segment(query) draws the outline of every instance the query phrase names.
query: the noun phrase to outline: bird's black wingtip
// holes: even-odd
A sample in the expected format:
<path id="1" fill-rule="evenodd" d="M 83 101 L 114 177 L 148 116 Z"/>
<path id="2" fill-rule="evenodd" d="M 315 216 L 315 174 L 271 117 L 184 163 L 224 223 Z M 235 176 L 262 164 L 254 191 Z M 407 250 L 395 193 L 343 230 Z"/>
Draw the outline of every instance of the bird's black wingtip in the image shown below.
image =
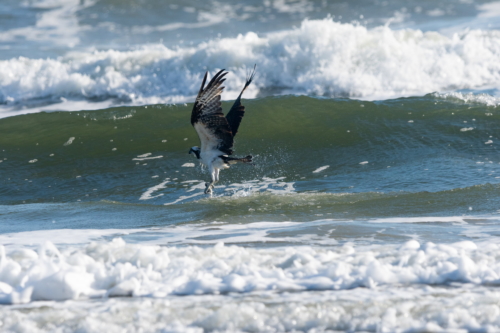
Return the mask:
<path id="1" fill-rule="evenodd" d="M 254 64 L 254 67 L 252 71 L 247 73 L 245 89 L 251 83 L 255 76 L 256 72 L 256 64 Z"/>
<path id="2" fill-rule="evenodd" d="M 203 81 L 202 79 L 202 83 L 199 90 L 198 95 L 199 96 L 203 90 L 207 79 L 208 73 L 208 71 L 207 71 L 204 76 Z"/>

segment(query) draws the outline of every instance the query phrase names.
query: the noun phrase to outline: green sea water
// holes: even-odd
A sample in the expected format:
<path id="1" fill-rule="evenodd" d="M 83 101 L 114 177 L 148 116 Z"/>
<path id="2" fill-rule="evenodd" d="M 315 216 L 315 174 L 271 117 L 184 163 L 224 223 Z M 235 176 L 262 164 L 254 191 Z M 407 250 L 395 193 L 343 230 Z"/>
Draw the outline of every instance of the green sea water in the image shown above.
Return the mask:
<path id="1" fill-rule="evenodd" d="M 497 108 L 429 95 L 416 98 L 404 98 L 375 102 L 295 96 L 269 97 L 245 101 L 247 112 L 235 142 L 235 156 L 254 155 L 255 166 L 237 165 L 221 172 L 221 180 L 212 198 L 203 194 L 203 185 L 210 177 L 188 153 L 190 147 L 200 143 L 189 121 L 192 104 L 122 107 L 93 111 L 39 113 L 0 119 L 1 186 L 0 194 L 3 216 L 27 223 L 24 228 L 15 221 L 13 229 L 37 228 L 35 221 L 29 222 L 33 214 L 38 214 L 48 221 L 82 217 L 91 212 L 105 212 L 119 221 L 124 216 L 143 216 L 120 223 L 127 226 L 210 220 L 256 221 L 307 220 L 314 216 L 346 219 L 433 215 L 496 214 L 499 198 L 499 162 L 497 139 L 500 117 Z M 94 226 L 93 219 L 85 218 L 87 224 Z M 231 102 L 223 102 L 223 108 L 228 109 Z"/>

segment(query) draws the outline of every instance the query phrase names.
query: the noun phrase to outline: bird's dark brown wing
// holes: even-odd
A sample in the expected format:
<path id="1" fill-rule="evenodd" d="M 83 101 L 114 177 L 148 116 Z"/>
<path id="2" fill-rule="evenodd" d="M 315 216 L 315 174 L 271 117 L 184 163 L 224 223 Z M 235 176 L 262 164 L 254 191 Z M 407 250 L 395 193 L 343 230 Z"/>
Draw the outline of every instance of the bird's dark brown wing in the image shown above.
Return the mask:
<path id="1" fill-rule="evenodd" d="M 201 142 L 201 151 L 218 149 L 228 155 L 232 155 L 233 137 L 231 129 L 222 111 L 220 95 L 224 88 L 221 84 L 225 81 L 224 76 L 228 73 L 221 69 L 210 81 L 206 87 L 204 87 L 207 77 L 208 72 L 205 75 L 197 97 L 193 107 L 191 118 L 191 123 L 197 132 Z"/>
<path id="2" fill-rule="evenodd" d="M 232 107 L 226 116 L 227 121 L 231 129 L 234 138 L 238 130 L 240 124 L 245 112 L 245 107 L 241 103 L 241 99 L 242 95 L 245 90 L 251 83 L 255 75 L 256 64 L 253 70 L 247 77 L 245 85 L 240 94 L 234 103 Z"/>

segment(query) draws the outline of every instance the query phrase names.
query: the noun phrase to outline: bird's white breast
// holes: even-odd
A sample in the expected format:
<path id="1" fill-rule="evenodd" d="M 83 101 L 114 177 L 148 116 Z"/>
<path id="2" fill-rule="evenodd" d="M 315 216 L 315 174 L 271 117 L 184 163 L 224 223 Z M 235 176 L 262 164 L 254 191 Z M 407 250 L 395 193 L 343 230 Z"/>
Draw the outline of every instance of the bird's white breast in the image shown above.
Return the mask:
<path id="1" fill-rule="evenodd" d="M 219 139 L 204 125 L 201 123 L 195 123 L 194 127 L 197 132 L 200 139 L 201 145 L 200 159 L 202 163 L 208 167 L 212 167 L 220 169 L 225 167 L 223 161 L 218 157 L 225 154 L 216 148 L 219 143 Z"/>

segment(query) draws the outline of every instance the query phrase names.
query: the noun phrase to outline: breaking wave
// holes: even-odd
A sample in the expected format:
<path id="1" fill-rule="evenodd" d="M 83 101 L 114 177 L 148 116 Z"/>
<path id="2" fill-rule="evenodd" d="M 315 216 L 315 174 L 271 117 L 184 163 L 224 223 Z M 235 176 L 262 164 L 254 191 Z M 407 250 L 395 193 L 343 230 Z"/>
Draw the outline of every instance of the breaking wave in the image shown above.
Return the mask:
<path id="1" fill-rule="evenodd" d="M 306 94 L 372 99 L 414 95 L 463 89 L 473 89 L 497 85 L 500 81 L 500 31 L 471 30 L 448 37 L 438 33 L 407 29 L 393 31 L 388 25 L 370 29 L 359 25 L 338 23 L 329 18 L 321 20 L 305 20 L 299 28 L 260 35 L 252 32 L 233 38 L 214 39 L 196 45 L 171 48 L 161 45 L 149 45 L 128 51 L 113 50 L 71 53 L 55 59 L 32 59 L 21 57 L 0 62 L 0 102 L 7 110 L 23 105 L 29 107 L 40 104 L 63 103 L 52 108 L 65 109 L 64 103 L 68 100 L 83 100 L 88 102 L 107 101 L 124 104 L 178 103 L 192 100 L 198 89 L 203 71 L 225 68 L 233 72 L 228 77 L 225 98 L 233 100 L 243 85 L 247 68 L 257 64 L 258 76 L 245 95 L 249 98 L 268 94 L 283 93 Z"/>

